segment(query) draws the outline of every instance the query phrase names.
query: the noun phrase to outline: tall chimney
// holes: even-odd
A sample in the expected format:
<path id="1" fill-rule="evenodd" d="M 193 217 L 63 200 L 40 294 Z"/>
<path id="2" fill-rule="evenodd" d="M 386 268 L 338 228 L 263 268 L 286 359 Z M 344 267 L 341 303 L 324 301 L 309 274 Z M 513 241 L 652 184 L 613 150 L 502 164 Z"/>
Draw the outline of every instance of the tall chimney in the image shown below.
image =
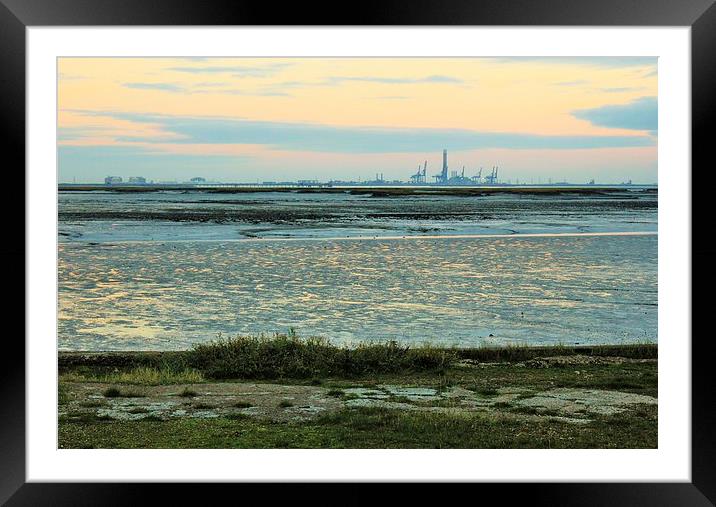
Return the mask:
<path id="1" fill-rule="evenodd" d="M 443 181 L 447 181 L 448 164 L 447 163 L 447 149 L 443 149 L 443 160 L 442 175 L 442 179 Z"/>

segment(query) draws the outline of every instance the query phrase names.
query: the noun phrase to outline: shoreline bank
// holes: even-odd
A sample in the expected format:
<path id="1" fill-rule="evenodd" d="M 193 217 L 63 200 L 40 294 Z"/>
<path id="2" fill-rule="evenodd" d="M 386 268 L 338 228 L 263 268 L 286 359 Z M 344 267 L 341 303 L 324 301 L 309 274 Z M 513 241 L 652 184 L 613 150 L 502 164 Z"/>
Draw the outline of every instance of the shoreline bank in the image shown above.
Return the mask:
<path id="1" fill-rule="evenodd" d="M 59 448 L 656 448 L 658 444 L 658 362 L 656 345 L 618 345 L 596 347 L 541 347 L 506 350 L 462 349 L 449 362 L 435 363 L 446 351 L 421 352 L 411 356 L 394 351 L 401 368 L 380 368 L 387 351 L 378 349 L 363 353 L 372 357 L 353 357 L 348 364 L 371 366 L 357 375 L 348 370 L 326 375 L 291 375 L 304 369 L 285 370 L 283 375 L 259 375 L 261 368 L 247 369 L 255 378 L 222 378 L 216 369 L 177 369 L 177 359 L 190 352 L 87 353 L 83 352 L 59 353 Z M 240 355 L 242 361 L 261 360 L 256 350 Z M 271 368 L 289 367 L 297 358 L 271 363 Z M 216 363 L 227 363 L 219 349 L 213 349 Z"/>

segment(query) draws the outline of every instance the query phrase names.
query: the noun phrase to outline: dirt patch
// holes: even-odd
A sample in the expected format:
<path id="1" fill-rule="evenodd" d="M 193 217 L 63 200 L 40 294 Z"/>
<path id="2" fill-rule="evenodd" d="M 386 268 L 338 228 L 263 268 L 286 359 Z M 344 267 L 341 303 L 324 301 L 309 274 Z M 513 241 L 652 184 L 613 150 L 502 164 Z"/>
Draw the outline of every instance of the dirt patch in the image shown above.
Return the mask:
<path id="1" fill-rule="evenodd" d="M 184 418 L 253 417 L 279 422 L 308 420 L 324 414 L 352 407 L 375 407 L 402 410 L 462 413 L 479 412 L 530 418 L 548 417 L 571 423 L 588 423 L 591 417 L 616 414 L 629 410 L 640 404 L 654 405 L 658 399 L 649 396 L 606 390 L 566 388 L 537 391 L 515 387 L 498 389 L 488 395 L 458 387 L 439 390 L 427 387 L 380 385 L 373 388 L 356 386 L 344 389 L 340 392 L 319 386 L 267 384 L 235 382 L 182 385 L 143 386 L 134 390 L 134 397 L 121 397 L 105 398 L 102 393 L 109 385 L 96 383 L 69 383 L 70 401 L 60 406 L 59 415 L 72 418 L 90 415 L 106 419 L 127 420 Z M 193 396 L 181 396 L 189 391 Z"/>
<path id="2" fill-rule="evenodd" d="M 516 406 L 534 409 L 538 412 L 555 412 L 559 414 L 568 416 L 609 415 L 621 413 L 638 404 L 657 405 L 657 399 L 649 396 L 616 391 L 561 388 L 538 393 L 533 396 L 513 401 Z"/>
<path id="3" fill-rule="evenodd" d="M 602 365 L 634 363 L 648 363 L 646 362 L 656 363 L 657 359 L 636 359 L 614 356 L 594 356 L 577 354 L 571 355 L 544 357 L 531 359 L 522 363 L 525 367 L 536 368 L 568 367 L 577 366 Z"/>

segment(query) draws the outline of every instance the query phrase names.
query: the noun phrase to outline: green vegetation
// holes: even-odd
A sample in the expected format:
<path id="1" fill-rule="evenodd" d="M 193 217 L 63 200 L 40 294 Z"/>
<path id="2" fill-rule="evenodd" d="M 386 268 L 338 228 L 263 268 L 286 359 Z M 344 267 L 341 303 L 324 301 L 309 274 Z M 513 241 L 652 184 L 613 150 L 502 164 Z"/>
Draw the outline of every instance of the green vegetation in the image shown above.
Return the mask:
<path id="1" fill-rule="evenodd" d="M 487 397 L 493 397 L 498 395 L 498 391 L 495 389 L 491 387 L 473 387 L 471 390 L 476 393 L 482 396 Z"/>
<path id="2" fill-rule="evenodd" d="M 385 343 L 363 343 L 354 348 L 338 347 L 321 338 L 300 339 L 293 334 L 279 335 L 270 337 L 256 336 L 240 337 L 199 345 L 187 353 L 186 361 L 209 378 L 314 378 L 320 376 L 337 376 L 354 377 L 372 373 L 444 369 L 458 358 L 453 350 L 431 346 L 412 347 L 393 341 Z"/>
<path id="3" fill-rule="evenodd" d="M 515 415 L 449 414 L 371 408 L 349 409 L 305 423 L 273 423 L 240 415 L 213 419 L 184 419 L 125 421 L 109 421 L 101 418 L 65 419 L 59 427 L 59 444 L 61 448 L 653 448 L 657 446 L 656 407 L 652 405 L 627 415 L 600 417 L 587 424 L 577 425 L 546 418 L 536 420 Z"/>
<path id="4" fill-rule="evenodd" d="M 155 353 L 60 353 L 59 414 L 60 447 L 203 448 L 337 448 L 388 447 L 622 448 L 657 447 L 657 405 L 632 405 L 624 412 L 608 416 L 593 412 L 565 412 L 546 406 L 521 405 L 520 401 L 555 388 L 616 391 L 658 397 L 657 346 L 648 344 L 583 347 L 515 347 L 470 349 L 403 346 L 394 342 L 361 345 L 354 348 L 336 347 L 321 339 L 300 339 L 292 333 L 270 337 L 243 337 L 206 344 L 187 351 Z M 379 402 L 410 404 L 410 410 L 351 402 L 362 397 L 353 387 L 383 392 Z M 428 388 L 440 393 L 435 397 L 393 395 L 385 386 Z M 194 400 L 199 382 L 212 385 L 212 405 Z M 172 415 L 168 409 L 155 409 L 163 404 L 162 396 L 188 411 L 185 416 Z M 194 417 L 192 410 L 216 411 L 217 418 Z M 137 417 L 129 421 L 113 416 L 118 407 Z M 128 406 L 114 397 L 148 396 Z M 326 412 L 307 410 L 320 398 Z M 251 384 L 232 379 L 252 379 Z M 585 419 L 575 423 L 569 417 Z"/>
<path id="5" fill-rule="evenodd" d="M 352 348 L 337 346 L 322 338 L 301 338 L 290 332 L 271 336 L 241 336 L 200 345 L 188 351 L 164 352 L 73 353 L 59 353 L 60 382 L 94 382 L 110 384 L 160 385 L 167 384 L 194 384 L 217 379 L 310 379 L 311 385 L 321 385 L 327 377 L 354 378 L 379 375 L 426 373 L 444 373 L 463 361 L 482 363 L 515 363 L 552 356 L 571 356 L 578 355 L 603 358 L 618 357 L 636 359 L 657 359 L 658 350 L 655 344 L 627 344 L 623 345 L 531 347 L 525 346 L 462 348 L 435 347 L 430 345 L 410 346 L 393 341 L 381 343 L 364 343 Z M 449 386 L 450 379 L 443 374 L 443 387 Z"/>
<path id="6" fill-rule="evenodd" d="M 102 394 L 107 398 L 122 397 L 131 398 L 144 397 L 144 394 L 139 392 L 130 390 L 128 391 L 122 391 L 116 387 L 110 387 L 105 389 Z"/>
<path id="7" fill-rule="evenodd" d="M 61 380 L 65 382 L 95 382 L 113 384 L 158 385 L 184 383 L 200 383 L 205 381 L 203 375 L 197 370 L 186 368 L 176 371 L 166 366 L 161 367 L 141 366 L 127 371 L 112 372 L 104 374 L 93 374 L 80 371 L 74 371 L 62 374 Z"/>

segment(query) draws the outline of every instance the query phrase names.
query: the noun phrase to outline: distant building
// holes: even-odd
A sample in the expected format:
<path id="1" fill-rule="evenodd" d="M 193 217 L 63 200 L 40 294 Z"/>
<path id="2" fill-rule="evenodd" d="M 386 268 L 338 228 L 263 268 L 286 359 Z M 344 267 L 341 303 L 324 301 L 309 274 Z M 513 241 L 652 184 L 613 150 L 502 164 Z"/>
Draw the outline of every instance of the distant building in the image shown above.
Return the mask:
<path id="1" fill-rule="evenodd" d="M 146 178 L 142 177 L 129 177 L 128 183 L 142 184 L 146 184 Z"/>
<path id="2" fill-rule="evenodd" d="M 190 179 L 190 182 L 195 184 L 204 183 L 206 182 L 206 179 L 202 177 L 195 177 Z"/>
<path id="3" fill-rule="evenodd" d="M 115 176 L 107 176 L 104 181 L 107 185 L 115 184 L 119 184 L 123 181 L 121 177 Z"/>

